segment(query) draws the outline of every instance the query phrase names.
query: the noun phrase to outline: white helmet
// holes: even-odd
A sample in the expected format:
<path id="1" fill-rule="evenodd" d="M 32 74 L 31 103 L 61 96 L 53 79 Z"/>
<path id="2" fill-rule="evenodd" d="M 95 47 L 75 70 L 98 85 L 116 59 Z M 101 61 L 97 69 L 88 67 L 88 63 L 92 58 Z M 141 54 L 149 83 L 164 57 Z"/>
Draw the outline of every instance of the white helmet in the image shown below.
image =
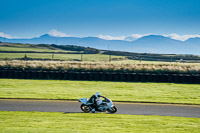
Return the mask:
<path id="1" fill-rule="evenodd" d="M 96 97 L 100 97 L 100 93 L 98 92 L 96 92 L 95 95 Z"/>

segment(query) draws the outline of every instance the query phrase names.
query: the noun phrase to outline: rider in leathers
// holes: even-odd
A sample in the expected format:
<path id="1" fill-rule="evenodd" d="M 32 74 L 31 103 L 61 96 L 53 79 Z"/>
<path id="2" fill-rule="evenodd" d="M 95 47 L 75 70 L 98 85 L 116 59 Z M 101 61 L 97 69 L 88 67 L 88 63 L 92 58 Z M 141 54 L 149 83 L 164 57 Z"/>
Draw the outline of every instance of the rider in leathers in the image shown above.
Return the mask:
<path id="1" fill-rule="evenodd" d="M 100 98 L 101 97 L 102 97 L 99 92 L 96 92 L 94 96 L 93 94 L 90 99 L 89 98 L 88 103 L 92 103 L 91 107 L 92 105 L 92 113 L 95 113 L 95 107 L 96 109 L 98 105 L 97 102 Z"/>

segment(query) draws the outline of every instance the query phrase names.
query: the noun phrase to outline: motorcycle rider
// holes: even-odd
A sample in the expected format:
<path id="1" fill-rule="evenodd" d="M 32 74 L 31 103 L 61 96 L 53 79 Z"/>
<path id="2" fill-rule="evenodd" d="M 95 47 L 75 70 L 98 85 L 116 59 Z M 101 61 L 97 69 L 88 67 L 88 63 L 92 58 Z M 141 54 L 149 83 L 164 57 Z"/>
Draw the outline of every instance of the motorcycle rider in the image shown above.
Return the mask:
<path id="1" fill-rule="evenodd" d="M 88 101 L 88 103 L 91 103 L 92 105 L 92 113 L 95 113 L 95 108 L 99 107 L 98 106 L 98 103 L 97 103 L 100 99 L 100 97 L 102 97 L 99 92 L 96 92 L 94 96 L 93 94 Z"/>

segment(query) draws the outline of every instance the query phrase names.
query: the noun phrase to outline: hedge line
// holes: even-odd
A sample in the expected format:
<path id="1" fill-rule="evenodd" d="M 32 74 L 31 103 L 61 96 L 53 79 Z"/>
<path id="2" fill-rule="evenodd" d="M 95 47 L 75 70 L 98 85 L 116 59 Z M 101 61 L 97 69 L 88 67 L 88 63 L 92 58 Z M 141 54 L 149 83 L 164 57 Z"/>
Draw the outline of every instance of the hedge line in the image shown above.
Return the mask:
<path id="1" fill-rule="evenodd" d="M 5 78 L 24 79 L 45 79 L 64 80 L 77 80 L 96 81 L 116 81 L 135 82 L 157 82 L 176 83 L 190 83 L 199 84 L 200 82 L 200 75 L 177 74 L 158 74 L 138 73 L 124 73 L 104 72 L 72 72 L 46 71 L 39 71 L 17 70 L 19 71 L 13 70 L 0 70 L 0 78 Z"/>

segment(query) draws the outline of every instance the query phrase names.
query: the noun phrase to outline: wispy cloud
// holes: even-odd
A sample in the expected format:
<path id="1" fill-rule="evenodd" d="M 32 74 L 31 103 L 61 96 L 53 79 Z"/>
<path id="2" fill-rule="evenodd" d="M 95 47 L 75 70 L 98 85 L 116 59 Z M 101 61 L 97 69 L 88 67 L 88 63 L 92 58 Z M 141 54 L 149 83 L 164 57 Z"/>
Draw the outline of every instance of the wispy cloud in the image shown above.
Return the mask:
<path id="1" fill-rule="evenodd" d="M 171 34 L 165 35 L 162 36 L 173 38 L 171 39 L 181 40 L 179 41 L 184 41 L 190 38 L 200 37 L 200 35 L 196 34 L 192 35 L 179 35 L 175 33 Z"/>
<path id="2" fill-rule="evenodd" d="M 150 33 L 146 34 L 132 34 L 128 36 L 117 36 L 103 35 L 102 34 L 98 35 L 99 38 L 107 40 L 122 40 L 129 41 L 133 41 L 142 37 L 147 36 L 152 34 Z"/>
<path id="3" fill-rule="evenodd" d="M 136 40 L 145 36 L 154 35 L 156 35 L 152 33 L 148 33 L 146 34 L 132 34 L 128 36 L 120 36 L 116 37 L 108 35 L 99 35 L 98 37 L 102 39 L 109 40 L 119 40 L 132 41 Z M 174 33 L 170 34 L 164 34 L 160 36 L 163 36 L 168 37 L 172 39 L 183 41 L 184 41 L 190 38 L 200 37 L 200 35 L 198 34 L 191 35 L 193 34 L 185 35 L 181 35 Z"/>
<path id="4" fill-rule="evenodd" d="M 68 37 L 70 36 L 65 33 L 54 29 L 50 31 L 49 32 L 48 34 L 55 37 Z"/>
<path id="5" fill-rule="evenodd" d="M 152 35 L 152 33 L 147 33 L 149 34 L 131 34 L 130 36 L 126 37 L 126 40 L 129 41 L 133 41 L 145 36 Z"/>
<path id="6" fill-rule="evenodd" d="M 145 36 L 152 35 L 152 33 L 147 33 L 149 34 L 131 34 L 130 37 L 137 38 L 137 39 Z"/>
<path id="7" fill-rule="evenodd" d="M 18 38 L 20 37 L 12 36 L 12 35 L 1 32 L 0 33 L 0 37 L 11 39 Z"/>
<path id="8" fill-rule="evenodd" d="M 99 38 L 107 40 L 125 40 L 127 38 L 124 36 L 119 36 L 115 37 L 117 36 L 104 35 L 101 34 L 97 36 L 99 37 Z"/>

